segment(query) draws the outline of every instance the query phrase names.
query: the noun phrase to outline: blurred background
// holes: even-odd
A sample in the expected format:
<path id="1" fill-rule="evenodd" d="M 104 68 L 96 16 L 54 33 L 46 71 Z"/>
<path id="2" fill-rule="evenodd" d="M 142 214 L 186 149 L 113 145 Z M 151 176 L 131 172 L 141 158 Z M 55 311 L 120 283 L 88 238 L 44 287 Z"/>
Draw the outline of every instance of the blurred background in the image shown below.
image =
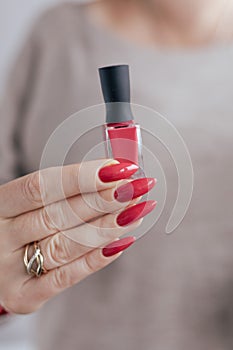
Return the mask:
<path id="1" fill-rule="evenodd" d="M 2 93 L 8 72 L 18 50 L 22 44 L 28 31 L 36 18 L 38 16 L 49 7 L 61 1 L 59 0 L 20 0 L 20 6 L 18 0 L 8 0 L 6 1 L 0 1 L 0 44 L 1 48 L 0 63 L 0 94 Z"/>
<path id="2" fill-rule="evenodd" d="M 0 96 L 4 89 L 4 85 L 7 78 L 8 73 L 12 63 L 30 28 L 37 17 L 44 11 L 48 8 L 55 5 L 59 3 L 65 2 L 67 0 L 20 0 L 20 7 L 19 5 L 19 1 L 15 0 L 9 0 L 5 1 L 1 0 L 0 3 L 0 53 L 1 51 L 0 60 Z M 86 2 L 89 0 L 73 0 L 72 2 L 83 3 L 81 2 Z"/>

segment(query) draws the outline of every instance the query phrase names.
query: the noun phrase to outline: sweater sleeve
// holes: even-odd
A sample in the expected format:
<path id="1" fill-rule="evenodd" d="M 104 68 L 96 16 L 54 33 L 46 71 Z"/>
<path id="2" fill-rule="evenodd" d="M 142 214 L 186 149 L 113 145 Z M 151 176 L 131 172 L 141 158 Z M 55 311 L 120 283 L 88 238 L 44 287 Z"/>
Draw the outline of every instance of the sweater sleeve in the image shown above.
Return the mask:
<path id="1" fill-rule="evenodd" d="M 5 87 L 5 90 L 0 102 L 0 184 L 9 181 L 23 173 L 22 164 L 22 158 L 23 156 L 20 145 L 20 124 L 26 109 L 27 109 L 30 99 L 30 94 L 35 76 L 34 72 L 38 61 L 38 49 L 36 40 L 35 31 L 32 30 L 16 59 L 15 63 L 12 69 Z"/>

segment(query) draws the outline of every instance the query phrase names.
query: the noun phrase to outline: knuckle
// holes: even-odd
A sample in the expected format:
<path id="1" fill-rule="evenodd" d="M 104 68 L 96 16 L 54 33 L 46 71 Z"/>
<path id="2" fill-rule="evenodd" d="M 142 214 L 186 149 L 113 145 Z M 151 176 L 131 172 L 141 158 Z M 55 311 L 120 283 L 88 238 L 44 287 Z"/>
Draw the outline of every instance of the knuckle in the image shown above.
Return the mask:
<path id="1" fill-rule="evenodd" d="M 70 287 L 75 283 L 74 278 L 71 273 L 67 273 L 67 270 L 63 268 L 58 268 L 54 270 L 54 273 L 52 279 L 52 283 L 54 287 L 56 290 L 60 290 L 65 289 Z"/>
<path id="2" fill-rule="evenodd" d="M 103 225 L 104 221 L 104 218 L 101 217 L 98 222 L 98 226 L 96 226 L 96 229 L 98 237 L 103 238 L 107 237 L 106 236 L 106 229 Z"/>
<path id="3" fill-rule="evenodd" d="M 36 172 L 32 174 L 31 174 L 25 178 L 25 180 L 23 184 L 23 194 L 32 204 L 36 204 L 37 205 L 42 203 L 41 192 L 40 187 L 40 183 L 39 174 L 40 173 Z"/>
<path id="4" fill-rule="evenodd" d="M 50 217 L 51 219 L 52 217 L 51 223 L 53 224 L 54 228 L 54 229 L 61 230 L 65 230 L 67 226 L 68 222 L 68 219 L 66 214 L 66 210 L 67 202 L 65 201 L 61 201 L 63 202 L 56 203 L 49 206 L 49 210 L 48 213 Z"/>
<path id="5" fill-rule="evenodd" d="M 107 213 L 111 213 L 115 211 L 120 209 L 121 208 L 126 204 L 118 202 L 115 200 L 108 198 L 107 200 L 104 196 L 97 192 L 98 193 L 94 193 L 92 199 L 94 205 L 94 209 L 103 214 Z M 109 192 L 108 190 L 107 192 Z"/>
<path id="6" fill-rule="evenodd" d="M 68 224 L 68 218 L 66 214 L 66 207 L 67 203 L 64 201 L 62 202 L 54 203 L 47 206 L 41 209 L 41 217 L 42 223 L 46 230 L 47 231 L 55 233 L 55 232 L 65 230 Z"/>
<path id="7" fill-rule="evenodd" d="M 97 268 L 96 267 L 97 264 L 96 263 L 91 257 L 91 255 L 86 255 L 85 257 L 84 255 L 83 262 L 83 270 L 85 274 L 85 275 L 89 275 L 95 272 Z"/>
<path id="8" fill-rule="evenodd" d="M 118 228 L 114 227 L 110 224 L 110 219 L 109 214 L 108 216 L 104 216 L 99 218 L 98 222 L 98 226 L 96 227 L 97 233 L 97 235 L 101 238 L 105 240 L 110 240 L 115 238 L 118 236 L 119 230 Z"/>
<path id="9" fill-rule="evenodd" d="M 56 228 L 53 222 L 53 220 L 50 215 L 46 207 L 45 207 L 41 209 L 40 214 L 40 220 L 43 226 L 47 232 L 56 232 Z"/>
<path id="10" fill-rule="evenodd" d="M 106 205 L 104 201 L 100 196 L 97 191 L 97 193 L 94 193 L 92 198 L 94 207 L 95 210 L 101 213 L 105 213 L 106 211 Z"/>
<path id="11" fill-rule="evenodd" d="M 63 234 L 55 234 L 48 243 L 47 248 L 47 257 L 52 265 L 56 267 L 57 266 L 64 264 L 66 264 L 69 257 L 70 256 L 69 241 Z"/>
<path id="12" fill-rule="evenodd" d="M 83 267 L 85 275 L 89 275 L 96 272 L 106 266 L 106 258 L 98 251 L 96 251 L 92 253 L 85 256 L 84 255 L 83 262 Z"/>

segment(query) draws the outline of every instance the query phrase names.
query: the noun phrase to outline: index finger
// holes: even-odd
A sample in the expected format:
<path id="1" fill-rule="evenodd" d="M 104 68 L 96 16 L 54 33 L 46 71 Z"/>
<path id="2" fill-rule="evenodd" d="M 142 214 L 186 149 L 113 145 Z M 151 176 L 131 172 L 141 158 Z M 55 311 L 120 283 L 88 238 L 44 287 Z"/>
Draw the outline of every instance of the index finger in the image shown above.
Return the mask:
<path id="1" fill-rule="evenodd" d="M 63 199 L 68 198 L 83 193 L 95 192 L 116 186 L 116 181 L 129 177 L 139 169 L 136 165 L 129 163 L 118 163 L 117 161 L 109 159 L 102 159 L 93 161 L 70 165 L 62 167 L 47 168 L 22 177 L 8 183 L 0 187 L 0 217 L 5 218 L 14 217 L 26 212 L 34 210 Z"/>

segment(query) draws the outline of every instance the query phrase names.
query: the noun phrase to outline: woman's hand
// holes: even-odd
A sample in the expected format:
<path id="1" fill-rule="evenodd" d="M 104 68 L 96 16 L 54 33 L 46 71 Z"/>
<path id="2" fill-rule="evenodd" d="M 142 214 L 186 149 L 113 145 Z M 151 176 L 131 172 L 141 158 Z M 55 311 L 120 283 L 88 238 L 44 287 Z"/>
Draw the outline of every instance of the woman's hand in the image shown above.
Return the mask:
<path id="1" fill-rule="evenodd" d="M 93 273 L 109 264 L 120 256 L 119 252 L 131 245 L 135 239 L 131 236 L 118 241 L 120 236 L 133 230 L 139 225 L 143 217 L 154 208 L 156 202 L 152 201 L 135 204 L 139 197 L 149 191 L 155 184 L 155 179 L 145 179 L 135 180 L 122 185 L 118 181 L 128 178 L 137 171 L 137 166 L 130 164 L 119 164 L 115 161 L 109 160 L 100 160 L 90 162 L 42 170 L 15 180 L 4 185 L 0 186 L 0 303 L 7 311 L 15 313 L 29 313 L 36 310 L 49 299 Z M 27 274 L 24 263 L 25 246 L 33 242 L 38 242 L 44 261 L 45 273 L 38 278 Z M 32 244 L 29 253 L 29 259 L 34 253 Z M 102 249 L 107 244 L 108 246 Z"/>

